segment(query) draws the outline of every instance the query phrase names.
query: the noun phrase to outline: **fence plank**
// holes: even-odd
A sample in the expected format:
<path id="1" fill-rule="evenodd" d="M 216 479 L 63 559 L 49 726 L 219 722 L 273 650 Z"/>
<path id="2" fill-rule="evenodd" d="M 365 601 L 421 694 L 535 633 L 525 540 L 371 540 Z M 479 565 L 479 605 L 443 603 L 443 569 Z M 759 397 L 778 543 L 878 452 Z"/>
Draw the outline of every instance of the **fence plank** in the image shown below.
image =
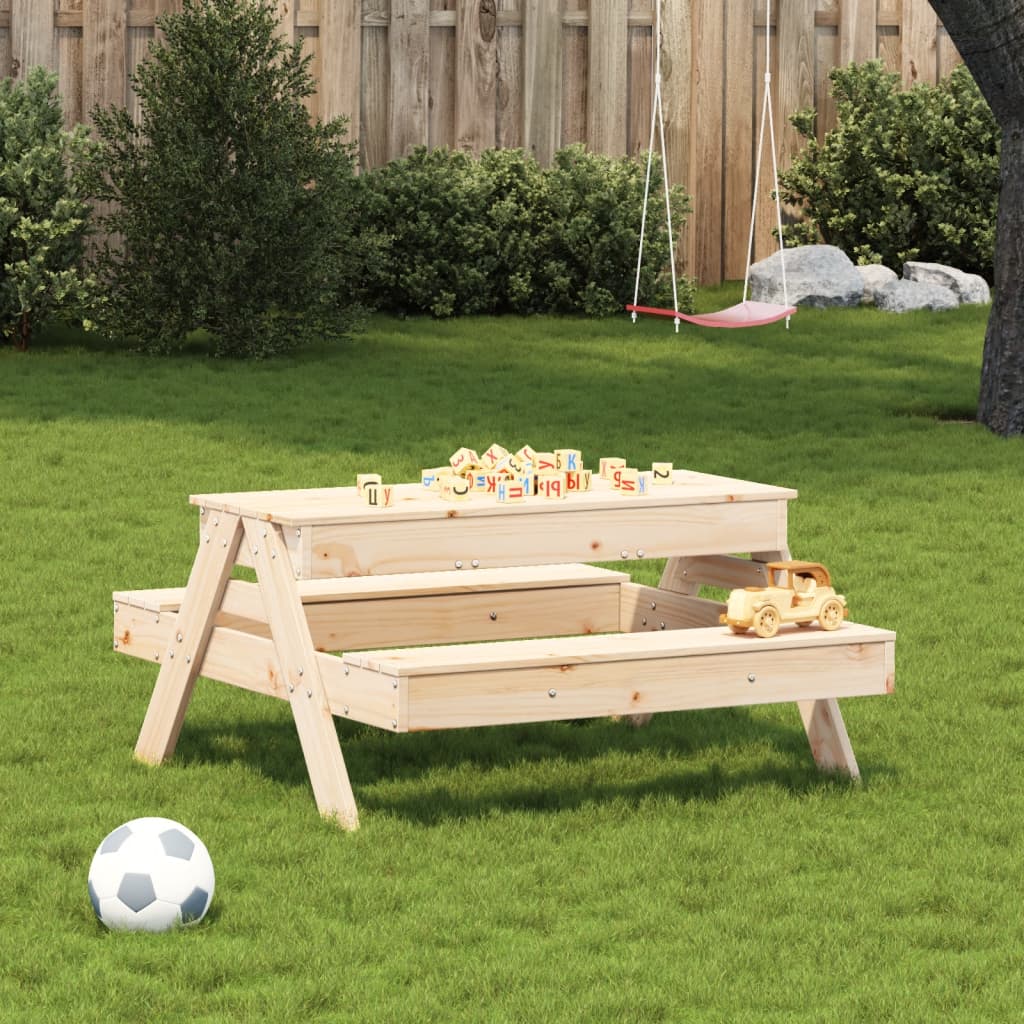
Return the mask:
<path id="1" fill-rule="evenodd" d="M 692 159 L 690 181 L 692 182 L 694 218 L 698 226 L 693 272 L 700 280 L 721 280 L 723 251 L 723 191 L 721 167 L 724 140 L 722 115 L 725 58 L 724 45 L 724 6 L 715 0 L 693 0 L 693 23 L 695 74 L 696 85 L 693 100 L 693 114 L 697 128 L 691 155 Z"/>
<path id="2" fill-rule="evenodd" d="M 127 59 L 127 24 L 125 0 L 84 0 L 82 9 L 83 25 L 83 112 L 87 120 L 94 106 L 124 106 L 126 101 Z"/>
<path id="3" fill-rule="evenodd" d="M 814 106 L 815 65 L 814 56 L 815 28 L 815 0 L 782 0 L 779 7 L 778 30 L 779 77 L 778 105 L 775 109 L 777 136 L 781 139 L 780 156 L 780 169 L 789 167 L 803 146 L 803 141 L 789 122 L 790 116 L 797 111 Z M 789 210 L 790 216 L 796 211 Z"/>
<path id="4" fill-rule="evenodd" d="M 407 155 L 414 147 L 427 144 L 429 124 L 428 113 L 430 37 L 429 0 L 391 0 L 390 32 L 388 38 L 390 69 L 389 126 L 389 154 L 391 158 Z"/>
<path id="5" fill-rule="evenodd" d="M 455 14 L 455 0 L 431 0 L 431 15 L 428 90 L 428 144 L 432 147 L 455 148 L 456 72 L 457 61 Z M 438 24 L 438 16 L 441 11 L 451 15 L 451 23 Z"/>
<path id="6" fill-rule="evenodd" d="M 362 8 L 361 0 L 321 0 L 319 23 L 320 75 L 319 84 L 319 113 L 322 120 L 327 121 L 343 115 L 349 119 L 348 136 L 351 140 L 358 139 L 360 132 L 360 85 L 362 78 L 361 30 Z"/>
<path id="7" fill-rule="evenodd" d="M 562 83 L 563 68 L 562 63 L 563 46 L 561 16 L 557 5 L 547 0 L 524 0 L 523 140 L 524 146 L 544 166 L 549 165 L 555 152 L 561 145 Z"/>
<path id="8" fill-rule="evenodd" d="M 503 148 L 522 148 L 524 144 L 523 127 L 523 47 L 524 35 L 522 15 L 518 8 L 518 0 L 498 0 L 498 15 L 496 73 L 496 145 Z"/>
<path id="9" fill-rule="evenodd" d="M 571 16 L 585 11 L 588 0 L 565 0 L 566 8 L 562 34 L 563 58 L 562 103 L 562 123 L 561 146 L 587 141 L 587 113 L 589 102 L 588 88 L 589 80 L 589 63 L 588 30 L 580 23 L 569 20 Z"/>
<path id="10" fill-rule="evenodd" d="M 30 69 L 36 66 L 43 66 L 51 70 L 56 70 L 57 62 L 54 0 L 12 0 L 10 15 L 11 35 L 11 53 L 10 62 L 11 76 L 17 79 L 24 79 Z"/>
<path id="11" fill-rule="evenodd" d="M 627 105 L 627 13 L 623 5 L 616 3 L 591 3 L 589 29 L 587 132 L 589 148 L 595 152 L 616 155 L 625 154 L 627 145 L 626 109 Z"/>
<path id="12" fill-rule="evenodd" d="M 664 3 L 662 14 L 661 61 L 663 88 L 662 104 L 665 122 L 667 171 L 671 184 L 682 184 L 691 195 L 697 188 L 698 180 L 692 159 L 694 122 L 692 105 L 693 83 L 693 20 L 691 0 L 673 0 L 672 15 L 669 19 L 665 14 L 668 0 L 655 0 Z M 689 276 L 696 276 L 696 231 L 694 215 L 688 217 L 685 227 L 677 232 L 676 241 L 677 269 Z"/>
<path id="13" fill-rule="evenodd" d="M 457 52 L 455 128 L 456 148 L 478 153 L 495 145 L 496 129 L 497 8 L 495 0 L 458 0 L 456 10 L 456 48 Z"/>
<path id="14" fill-rule="evenodd" d="M 154 19 L 163 15 L 180 13 L 182 9 L 183 0 L 152 0 L 153 6 Z M 157 26 L 154 31 L 154 39 L 159 40 L 164 38 L 164 34 L 161 29 Z"/>
<path id="15" fill-rule="evenodd" d="M 876 0 L 841 0 L 839 33 L 840 45 L 840 64 L 845 65 L 851 62 L 863 62 L 874 58 L 877 54 L 877 9 Z"/>
<path id="16" fill-rule="evenodd" d="M 360 166 L 367 169 L 375 168 L 387 162 L 390 157 L 389 98 L 390 70 L 388 36 L 388 0 L 363 0 L 362 54 L 360 96 Z"/>
<path id="17" fill-rule="evenodd" d="M 763 88 L 763 80 L 755 80 L 754 37 L 754 0 L 732 0 L 727 9 L 726 44 L 729 69 L 726 78 L 725 122 L 724 271 L 726 278 L 736 279 L 744 277 L 748 257 L 751 201 L 753 193 L 752 173 L 754 153 L 754 108 Z"/>
<path id="18" fill-rule="evenodd" d="M 918 83 L 935 84 L 937 71 L 937 18 L 928 0 L 903 0 L 901 35 L 901 73 L 904 86 L 909 87 Z"/>

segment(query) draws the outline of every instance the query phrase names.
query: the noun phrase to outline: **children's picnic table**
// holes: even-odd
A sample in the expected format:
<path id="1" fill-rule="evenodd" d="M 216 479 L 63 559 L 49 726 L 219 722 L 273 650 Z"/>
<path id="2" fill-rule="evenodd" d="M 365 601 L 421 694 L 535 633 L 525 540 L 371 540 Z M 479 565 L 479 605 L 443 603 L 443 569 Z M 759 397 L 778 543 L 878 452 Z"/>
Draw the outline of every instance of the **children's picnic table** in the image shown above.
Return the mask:
<path id="1" fill-rule="evenodd" d="M 725 605 L 700 595 L 701 585 L 729 588 L 770 583 L 766 562 L 788 558 L 787 508 L 795 490 L 677 469 L 669 483 L 641 496 L 626 496 L 595 476 L 592 491 L 504 504 L 482 494 L 453 503 L 417 484 L 397 485 L 392 507 L 370 507 L 353 487 L 194 495 L 190 502 L 199 507 L 198 549 L 186 587 L 115 592 L 115 649 L 160 665 L 136 749 L 138 759 L 156 764 L 173 755 L 197 675 L 289 701 L 319 812 L 352 829 L 359 825 L 356 806 L 333 717 L 338 716 L 396 732 L 608 716 L 644 716 L 663 711 L 796 701 L 818 766 L 859 776 L 837 699 L 893 692 L 895 634 L 849 621 L 834 629 L 784 627 L 772 638 L 734 634 L 717 619 Z M 634 583 L 629 574 L 590 564 L 667 558 L 658 587 Z M 254 569 L 256 582 L 233 578 L 236 564 Z"/>

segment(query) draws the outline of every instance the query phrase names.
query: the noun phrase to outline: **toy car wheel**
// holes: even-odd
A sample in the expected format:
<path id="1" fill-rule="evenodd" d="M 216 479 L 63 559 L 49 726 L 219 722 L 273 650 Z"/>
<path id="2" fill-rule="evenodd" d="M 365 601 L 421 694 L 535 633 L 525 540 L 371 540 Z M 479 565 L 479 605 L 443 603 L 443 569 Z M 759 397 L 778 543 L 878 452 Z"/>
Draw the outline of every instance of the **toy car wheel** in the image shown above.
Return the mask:
<path id="1" fill-rule="evenodd" d="M 769 638 L 775 636 L 778 631 L 780 623 L 780 616 L 778 611 L 774 606 L 768 605 L 760 610 L 756 615 L 754 621 L 754 627 L 758 636 L 762 638 Z"/>
<path id="2" fill-rule="evenodd" d="M 838 600 L 831 599 L 825 602 L 820 611 L 819 616 L 819 621 L 822 628 L 826 630 L 833 630 L 837 629 L 843 618 L 843 608 L 841 604 Z"/>

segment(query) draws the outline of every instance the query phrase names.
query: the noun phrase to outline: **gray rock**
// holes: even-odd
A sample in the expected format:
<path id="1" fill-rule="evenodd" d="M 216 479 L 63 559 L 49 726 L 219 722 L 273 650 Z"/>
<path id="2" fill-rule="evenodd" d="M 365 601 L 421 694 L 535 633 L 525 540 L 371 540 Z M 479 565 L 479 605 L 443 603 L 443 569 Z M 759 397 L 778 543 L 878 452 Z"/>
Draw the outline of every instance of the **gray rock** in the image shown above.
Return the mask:
<path id="1" fill-rule="evenodd" d="M 860 304 L 865 289 L 860 274 L 846 255 L 835 246 L 813 245 L 786 249 L 784 255 L 787 291 L 789 304 L 813 307 L 856 306 Z M 785 301 L 782 283 L 782 257 L 777 253 L 755 264 L 750 269 L 750 298 L 755 301 L 781 303 Z"/>
<path id="2" fill-rule="evenodd" d="M 857 271 L 860 275 L 864 288 L 863 303 L 867 305 L 874 304 L 877 292 L 890 283 L 899 279 L 895 271 L 880 264 L 862 266 L 856 266 Z"/>
<path id="3" fill-rule="evenodd" d="M 982 276 L 967 273 L 957 269 L 940 264 L 911 261 L 904 264 L 903 275 L 905 280 L 942 286 L 954 292 L 960 303 L 987 304 L 991 299 L 989 286 Z"/>
<path id="4" fill-rule="evenodd" d="M 898 313 L 925 309 L 935 311 L 954 309 L 960 305 L 957 295 L 948 288 L 934 284 L 897 279 L 876 292 L 875 303 L 880 310 Z"/>

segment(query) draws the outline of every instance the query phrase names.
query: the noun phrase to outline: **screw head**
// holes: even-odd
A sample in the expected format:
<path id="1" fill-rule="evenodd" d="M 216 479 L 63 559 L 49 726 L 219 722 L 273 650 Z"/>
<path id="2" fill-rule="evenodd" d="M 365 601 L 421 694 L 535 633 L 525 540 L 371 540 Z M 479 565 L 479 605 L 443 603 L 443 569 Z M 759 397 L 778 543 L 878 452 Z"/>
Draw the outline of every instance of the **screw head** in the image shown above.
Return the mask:
<path id="1" fill-rule="evenodd" d="M 756 677 L 754 673 L 749 673 L 747 677 L 749 683 L 753 684 L 756 680 Z"/>
<path id="2" fill-rule="evenodd" d="M 473 559 L 471 563 L 472 567 L 477 569 L 480 565 L 480 561 L 477 559 Z"/>
<path id="3" fill-rule="evenodd" d="M 553 688 L 548 690 L 548 696 L 553 699 L 557 696 L 557 690 Z"/>
<path id="4" fill-rule="evenodd" d="M 456 560 L 454 564 L 455 568 L 458 569 L 462 569 L 463 567 L 463 562 L 460 560 Z"/>
<path id="5" fill-rule="evenodd" d="M 494 611 L 490 612 L 489 617 L 491 621 L 496 621 L 498 617 L 497 612 Z"/>

